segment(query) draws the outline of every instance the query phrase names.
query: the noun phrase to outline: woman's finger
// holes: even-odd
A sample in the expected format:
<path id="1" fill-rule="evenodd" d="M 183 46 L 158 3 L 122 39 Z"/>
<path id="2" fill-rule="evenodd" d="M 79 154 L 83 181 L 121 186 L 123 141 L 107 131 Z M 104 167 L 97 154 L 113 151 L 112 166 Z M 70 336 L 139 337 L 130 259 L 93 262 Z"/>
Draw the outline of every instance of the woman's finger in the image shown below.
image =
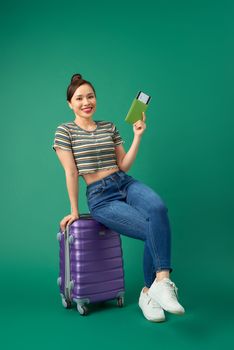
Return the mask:
<path id="1" fill-rule="evenodd" d="M 142 112 L 142 121 L 145 122 L 146 118 L 145 112 Z"/>
<path id="2" fill-rule="evenodd" d="M 141 120 L 137 121 L 134 125 L 137 127 L 142 125 L 143 121 L 139 121 Z"/>
<path id="3" fill-rule="evenodd" d="M 61 226 L 62 231 L 64 231 L 66 227 L 67 219 L 64 218 L 60 223 L 60 228 Z"/>
<path id="4" fill-rule="evenodd" d="M 74 222 L 77 218 L 76 217 L 72 217 L 71 219 L 71 214 L 70 214 L 66 216 L 60 221 L 60 227 L 63 232 L 65 230 L 67 225 L 69 225 Z"/>
<path id="5" fill-rule="evenodd" d="M 141 122 L 143 121 L 139 120 L 134 124 L 137 125 L 141 124 Z"/>

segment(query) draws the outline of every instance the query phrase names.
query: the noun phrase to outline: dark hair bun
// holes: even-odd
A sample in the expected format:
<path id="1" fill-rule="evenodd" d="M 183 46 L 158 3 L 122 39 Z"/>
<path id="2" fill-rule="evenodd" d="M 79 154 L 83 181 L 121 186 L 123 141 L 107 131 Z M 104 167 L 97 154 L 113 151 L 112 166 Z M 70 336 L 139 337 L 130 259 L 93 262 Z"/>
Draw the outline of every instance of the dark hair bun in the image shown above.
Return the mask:
<path id="1" fill-rule="evenodd" d="M 74 74 L 71 79 L 71 83 L 75 82 L 76 81 L 82 79 L 82 75 L 80 74 Z"/>

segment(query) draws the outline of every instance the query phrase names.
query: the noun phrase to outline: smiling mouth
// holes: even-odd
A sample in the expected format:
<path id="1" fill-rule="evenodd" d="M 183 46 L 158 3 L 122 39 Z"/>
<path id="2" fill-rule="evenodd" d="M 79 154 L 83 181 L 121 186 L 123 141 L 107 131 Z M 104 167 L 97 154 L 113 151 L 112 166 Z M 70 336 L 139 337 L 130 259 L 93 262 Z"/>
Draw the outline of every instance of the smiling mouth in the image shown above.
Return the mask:
<path id="1" fill-rule="evenodd" d="M 90 107 L 89 108 L 81 109 L 86 112 L 89 112 L 94 108 Z"/>

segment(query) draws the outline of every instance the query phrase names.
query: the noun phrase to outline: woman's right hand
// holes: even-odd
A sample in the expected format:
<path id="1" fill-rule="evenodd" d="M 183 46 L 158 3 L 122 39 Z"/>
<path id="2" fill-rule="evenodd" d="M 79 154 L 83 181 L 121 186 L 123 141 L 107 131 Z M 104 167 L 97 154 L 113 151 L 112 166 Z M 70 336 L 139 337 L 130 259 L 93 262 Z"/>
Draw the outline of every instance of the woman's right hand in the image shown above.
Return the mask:
<path id="1" fill-rule="evenodd" d="M 66 226 L 71 224 L 74 221 L 78 219 L 79 219 L 79 214 L 74 214 L 72 213 L 68 215 L 63 218 L 60 222 L 60 227 L 63 233 L 65 230 Z"/>

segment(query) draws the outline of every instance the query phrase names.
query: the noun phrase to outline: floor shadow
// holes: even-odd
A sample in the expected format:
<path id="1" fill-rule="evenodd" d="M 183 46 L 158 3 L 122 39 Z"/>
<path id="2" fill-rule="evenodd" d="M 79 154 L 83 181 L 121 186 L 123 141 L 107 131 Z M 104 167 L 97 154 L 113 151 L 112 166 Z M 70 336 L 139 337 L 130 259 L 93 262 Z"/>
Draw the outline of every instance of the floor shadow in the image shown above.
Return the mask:
<path id="1" fill-rule="evenodd" d="M 222 339 L 225 334 L 231 329 L 234 322 L 234 307 L 233 298 L 234 290 L 226 288 L 216 285 L 216 288 L 204 288 L 204 285 L 202 290 L 197 290 L 189 293 L 184 301 L 183 305 L 185 308 L 185 314 L 179 318 L 174 318 L 172 314 L 168 317 L 171 321 L 170 326 L 175 330 L 177 334 L 181 334 L 182 337 L 186 337 L 190 340 L 203 342 L 209 339 L 213 340 L 214 336 L 222 335 Z"/>

